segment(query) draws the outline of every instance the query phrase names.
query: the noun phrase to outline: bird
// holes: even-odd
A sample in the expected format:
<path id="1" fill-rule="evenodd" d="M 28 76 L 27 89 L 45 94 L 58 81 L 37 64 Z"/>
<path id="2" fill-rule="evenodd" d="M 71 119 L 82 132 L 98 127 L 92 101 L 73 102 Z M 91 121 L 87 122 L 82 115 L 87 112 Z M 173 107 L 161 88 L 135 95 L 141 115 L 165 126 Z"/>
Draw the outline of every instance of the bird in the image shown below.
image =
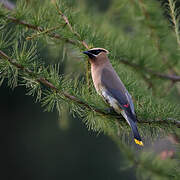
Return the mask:
<path id="1" fill-rule="evenodd" d="M 116 72 L 112 66 L 108 57 L 109 51 L 103 48 L 93 48 L 83 52 L 84 54 L 88 56 L 89 61 L 91 65 L 91 74 L 93 82 L 95 88 L 97 93 L 105 100 L 105 102 L 109 104 L 110 108 L 111 108 L 117 113 L 122 115 L 130 126 L 133 133 L 135 143 L 139 145 L 140 146 L 144 146 L 137 128 L 137 119 L 133 102 L 131 95 L 129 93 L 121 80 Z"/>

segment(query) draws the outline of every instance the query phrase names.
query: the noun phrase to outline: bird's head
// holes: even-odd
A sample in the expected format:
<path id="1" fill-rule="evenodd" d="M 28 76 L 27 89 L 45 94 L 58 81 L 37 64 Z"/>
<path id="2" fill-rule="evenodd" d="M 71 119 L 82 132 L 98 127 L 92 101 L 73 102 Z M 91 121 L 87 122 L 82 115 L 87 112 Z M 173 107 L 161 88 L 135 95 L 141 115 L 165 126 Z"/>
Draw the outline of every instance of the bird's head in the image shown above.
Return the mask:
<path id="1" fill-rule="evenodd" d="M 95 61 L 102 56 L 106 56 L 106 54 L 109 54 L 109 51 L 103 48 L 93 48 L 87 51 L 82 52 L 87 55 L 88 55 L 89 59 L 93 61 Z"/>

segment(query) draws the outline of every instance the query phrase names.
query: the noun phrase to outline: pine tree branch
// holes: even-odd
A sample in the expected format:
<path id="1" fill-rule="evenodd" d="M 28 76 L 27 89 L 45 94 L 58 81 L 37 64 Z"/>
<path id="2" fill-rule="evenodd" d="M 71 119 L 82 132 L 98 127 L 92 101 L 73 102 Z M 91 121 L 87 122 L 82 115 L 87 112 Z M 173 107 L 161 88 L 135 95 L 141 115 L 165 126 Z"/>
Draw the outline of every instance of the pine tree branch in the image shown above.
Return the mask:
<path id="1" fill-rule="evenodd" d="M 170 15 L 172 19 L 173 25 L 174 23 L 174 28 L 176 36 L 178 46 L 180 47 L 180 41 L 179 30 L 179 26 L 178 19 L 176 19 L 177 15 L 176 12 L 177 14 L 175 7 L 175 1 L 171 0 L 168 0 L 168 4 L 170 9 Z"/>
<path id="2" fill-rule="evenodd" d="M 66 92 L 61 91 L 46 79 L 43 77 L 37 77 L 37 75 L 32 71 L 27 68 L 26 68 L 20 64 L 19 64 L 14 60 L 12 59 L 6 54 L 2 51 L 0 49 L 0 56 L 4 59 L 2 60 L 6 60 L 11 64 L 17 68 L 23 71 L 31 76 L 36 78 L 36 81 L 53 90 L 61 95 L 77 104 L 81 105 L 86 108 L 99 114 L 100 115 L 101 115 L 123 120 L 122 119 L 122 117 L 117 114 L 113 114 L 108 112 L 106 112 L 95 107 L 91 105 L 70 94 Z M 179 129 L 180 127 L 180 121 L 174 120 L 175 119 L 167 121 L 162 120 L 154 121 L 150 121 L 138 120 L 138 123 L 143 124 L 169 124 L 176 125 Z"/>
<path id="3" fill-rule="evenodd" d="M 143 70 L 150 74 L 151 74 L 159 78 L 164 79 L 170 80 L 174 82 L 180 81 L 180 76 L 175 75 L 163 74 L 159 73 L 147 68 L 143 68 Z M 34 29 L 32 30 L 43 32 L 43 28 L 41 27 L 36 26 L 28 23 L 24 21 L 19 20 L 16 18 L 9 16 L 6 18 L 13 22 L 17 24 L 23 25 L 24 26 L 30 29 Z M 55 34 L 49 34 L 47 35 L 53 38 L 60 39 L 64 41 L 73 45 L 76 45 L 76 42 L 72 40 L 65 38 L 61 37 L 59 34 Z M 137 64 L 129 62 L 129 61 L 120 59 L 120 62 L 129 66 L 135 69 L 141 69 L 142 71 L 142 67 Z M 77 35 L 77 32 L 74 32 L 71 25 L 70 25 L 69 21 L 66 16 L 63 15 L 61 11 L 60 10 L 60 14 L 64 20 L 68 25 L 70 30 L 76 34 L 76 36 L 80 36 L 79 35 L 79 34 Z M 88 49 L 90 47 L 83 41 L 81 42 L 84 47 Z"/>
<path id="4" fill-rule="evenodd" d="M 118 119 L 120 119 L 120 116 L 108 113 L 105 112 L 96 108 L 81 100 L 76 97 L 69 94 L 68 93 L 59 91 L 54 85 L 45 79 L 46 78 L 40 77 L 42 78 L 38 78 L 37 81 L 42 84 L 49 88 L 54 90 L 62 95 L 68 99 L 74 102 L 83 106 L 88 109 L 98 113 L 99 114 L 106 116 L 109 116 L 114 117 Z M 143 72 L 144 71 L 155 76 L 159 78 L 166 79 L 173 81 L 173 82 L 180 81 L 180 76 L 171 75 L 167 74 L 162 74 L 158 72 L 154 72 L 153 70 L 147 68 L 143 68 Z M 35 75 L 33 72 L 19 64 L 15 61 L 6 55 L 4 52 L 0 51 L 0 56 L 6 59 L 13 65 L 19 69 L 20 69 L 32 76 L 36 76 Z M 35 26 L 26 22 L 19 20 L 13 17 L 6 17 L 10 20 L 16 23 L 37 31 L 43 32 L 43 28 L 41 27 Z M 180 122 L 178 121 L 168 122 L 161 120 L 163 121 L 158 120 L 160 121 L 137 121 L 140 123 L 150 123 L 148 124 L 154 123 L 158 124 L 165 123 L 170 123 L 175 125 L 178 127 L 180 127 Z M 130 62 L 126 60 L 122 60 L 121 58 L 120 62 L 134 68 L 134 69 L 138 69 L 142 70 L 142 68 L 140 65 L 133 63 Z M 70 24 L 66 16 L 63 15 L 62 12 L 59 12 L 63 18 L 64 20 L 68 25 L 69 29 L 73 32 L 72 26 Z M 57 34 L 51 34 L 51 37 L 64 40 L 65 39 Z M 77 44 L 73 41 L 68 39 L 65 41 L 74 45 Z M 82 45 L 86 48 L 88 48 L 88 45 L 82 41 Z M 77 36 L 79 36 L 80 35 L 75 32 L 73 33 Z"/>
<path id="5" fill-rule="evenodd" d="M 120 62 L 124 64 L 134 68 L 137 69 L 141 69 L 142 71 L 142 69 L 148 73 L 149 73 L 159 78 L 170 80 L 175 82 L 180 81 L 180 76 L 165 74 L 159 73 L 147 68 L 141 68 L 143 67 L 137 64 L 133 63 L 132 63 L 126 60 L 122 60 L 121 58 Z M 13 17 L 6 17 L 10 20 L 16 23 L 37 31 L 43 32 L 43 28 L 41 27 L 35 26 L 26 22 L 22 21 L 19 20 Z M 68 43 L 75 45 L 76 43 L 73 41 L 69 39 L 66 39 L 57 34 L 48 34 L 49 36 L 53 38 L 60 39 L 67 42 Z"/>
<path id="6" fill-rule="evenodd" d="M 80 39 L 81 39 L 81 37 L 79 33 L 74 30 L 67 17 L 67 15 L 66 17 L 63 13 L 58 7 L 57 3 L 53 0 L 52 2 L 55 6 L 59 14 L 65 22 L 69 28 L 72 33 L 77 37 Z M 89 47 L 85 41 L 83 40 L 80 41 L 83 46 L 87 49 L 89 49 Z"/>
<path id="7" fill-rule="evenodd" d="M 174 125 L 178 128 L 180 128 L 180 121 L 174 120 L 176 119 L 169 118 L 169 120 L 168 121 L 162 120 L 152 121 L 138 120 L 137 122 L 141 124 L 141 123 L 144 124 L 150 124 L 148 125 L 152 124 L 156 124 L 161 125 L 162 123 L 162 125 L 166 124 L 169 125 L 167 124 L 171 125 L 169 124 Z"/>
<path id="8" fill-rule="evenodd" d="M 148 68 L 143 67 L 139 65 L 128 61 L 129 60 L 124 60 L 120 58 L 120 62 L 131 67 L 135 69 L 141 70 L 142 72 L 142 70 L 150 74 L 162 79 L 170 80 L 174 82 L 180 81 L 180 76 L 175 75 L 165 74 L 157 72 L 154 71 Z"/>
<path id="9" fill-rule="evenodd" d="M 44 30 L 44 28 L 33 25 L 28 23 L 24 21 L 22 21 L 18 19 L 11 16 L 8 16 L 7 19 L 13 21 L 14 23 L 22 25 L 30 29 L 32 29 L 36 31 L 43 32 Z M 60 39 L 66 42 L 74 45 L 76 44 L 75 41 L 71 40 L 67 38 L 65 38 L 56 33 L 52 33 L 54 34 L 48 34 L 48 36 L 56 39 Z M 0 3 L 2 3 L 4 7 L 5 8 L 12 11 L 15 7 L 16 6 L 12 3 L 6 0 L 0 0 Z M 68 22 L 69 23 L 68 19 L 66 23 Z"/>
<path id="10" fill-rule="evenodd" d="M 18 19 L 11 16 L 8 16 L 7 19 L 17 24 L 22 25 L 30 29 L 32 29 L 39 32 L 43 32 L 44 30 L 44 28 L 30 24 L 24 21 L 18 20 Z M 67 38 L 65 38 L 56 33 L 47 33 L 48 36 L 52 38 L 59 39 L 65 41 L 67 43 L 73 44 L 74 45 L 76 44 L 75 41 L 71 40 Z"/>
<path id="11" fill-rule="evenodd" d="M 27 37 L 26 40 L 32 40 L 32 39 L 44 34 L 48 34 L 53 31 L 58 29 L 64 25 L 58 25 L 60 26 L 53 27 L 40 32 L 33 34 L 32 35 Z"/>
<path id="12" fill-rule="evenodd" d="M 102 115 L 108 115 L 108 113 L 106 113 L 103 111 L 92 106 L 91 106 L 87 103 L 81 100 L 76 97 L 65 92 L 63 92 L 58 89 L 51 83 L 49 81 L 42 77 L 38 78 L 35 80 L 40 83 L 53 90 L 62 95 L 68 99 L 78 104 L 82 105 L 86 108 L 93 111 L 98 113 Z M 4 59 L 8 60 L 8 62 L 17 68 L 25 72 L 31 76 L 36 76 L 36 74 L 32 71 L 19 64 L 12 59 L 2 51 L 0 49 L 0 56 Z"/>
<path id="13" fill-rule="evenodd" d="M 58 12 L 69 28 L 72 33 L 79 39 L 81 39 L 81 37 L 79 33 L 74 30 L 67 17 L 67 16 L 64 15 L 62 11 L 58 8 L 58 5 L 56 1 L 54 0 L 52 0 L 52 2 L 55 6 Z M 89 78 L 90 80 L 90 72 L 89 74 L 90 70 L 90 65 L 89 61 L 87 61 L 86 68 L 86 80 L 88 88 L 90 85 Z M 89 47 L 87 43 L 83 40 L 80 40 L 80 43 L 87 49 L 89 49 Z"/>
<path id="14" fill-rule="evenodd" d="M 175 82 L 180 81 L 180 76 L 173 75 L 167 74 L 162 74 L 158 72 L 155 72 L 150 69 L 144 68 L 145 71 L 155 76 L 163 79 L 167 79 L 172 81 Z M 70 23 L 69 22 L 68 18 L 59 10 L 57 3 L 53 1 L 53 2 L 55 5 L 58 12 L 64 20 L 65 22 L 68 26 L 70 30 L 73 34 L 79 38 L 80 38 L 80 35 L 75 31 L 73 29 Z M 86 43 L 85 41 L 81 41 L 82 45 L 87 49 L 89 49 L 89 47 Z M 143 8 L 143 12 L 144 12 L 147 19 L 149 19 L 149 16 L 144 7 Z M 155 35 L 153 28 L 154 27 L 150 27 L 151 29 L 152 36 L 156 36 Z M 131 67 L 135 67 L 135 66 L 137 67 L 138 65 L 133 66 L 135 65 L 131 63 L 126 64 L 129 65 L 131 65 Z M 158 46 L 157 38 L 155 37 L 156 41 L 156 45 L 159 50 L 159 44 Z M 142 5 L 142 0 L 140 1 L 141 3 Z M 125 65 L 124 61 L 120 61 L 123 62 Z"/>

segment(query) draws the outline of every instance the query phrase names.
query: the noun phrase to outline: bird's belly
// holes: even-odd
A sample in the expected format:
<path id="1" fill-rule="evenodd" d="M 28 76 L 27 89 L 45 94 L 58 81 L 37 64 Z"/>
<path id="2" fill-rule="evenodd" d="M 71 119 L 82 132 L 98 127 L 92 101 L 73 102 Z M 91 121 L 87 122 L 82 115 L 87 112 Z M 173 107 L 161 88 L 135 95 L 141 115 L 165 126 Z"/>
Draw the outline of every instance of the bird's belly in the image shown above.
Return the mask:
<path id="1" fill-rule="evenodd" d="M 101 93 L 103 97 L 106 101 L 106 103 L 107 101 L 109 105 L 119 114 L 123 111 L 122 110 L 119 106 L 119 104 L 117 100 L 111 96 L 110 96 L 104 91 L 101 92 Z"/>
<path id="2" fill-rule="evenodd" d="M 91 72 L 93 83 L 97 93 L 100 95 L 101 95 L 101 89 L 102 87 L 101 82 L 101 78 L 100 73 L 101 75 L 100 69 L 99 71 L 94 68 L 96 67 L 92 66 L 91 67 Z"/>

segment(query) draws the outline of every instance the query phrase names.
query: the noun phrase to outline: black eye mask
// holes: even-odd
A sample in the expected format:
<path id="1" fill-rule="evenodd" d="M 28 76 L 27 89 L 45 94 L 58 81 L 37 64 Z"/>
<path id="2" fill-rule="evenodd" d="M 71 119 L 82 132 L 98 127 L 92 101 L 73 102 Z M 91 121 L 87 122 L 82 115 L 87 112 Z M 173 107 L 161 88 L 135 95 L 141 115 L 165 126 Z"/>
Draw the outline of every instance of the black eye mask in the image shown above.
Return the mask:
<path id="1" fill-rule="evenodd" d="M 97 55 L 102 51 L 98 50 L 91 50 L 90 52 L 95 55 Z"/>
<path id="2" fill-rule="evenodd" d="M 96 59 L 96 57 L 99 53 L 103 52 L 107 52 L 105 50 L 101 49 L 96 49 L 92 50 L 84 51 L 83 53 L 89 56 L 90 59 Z"/>

